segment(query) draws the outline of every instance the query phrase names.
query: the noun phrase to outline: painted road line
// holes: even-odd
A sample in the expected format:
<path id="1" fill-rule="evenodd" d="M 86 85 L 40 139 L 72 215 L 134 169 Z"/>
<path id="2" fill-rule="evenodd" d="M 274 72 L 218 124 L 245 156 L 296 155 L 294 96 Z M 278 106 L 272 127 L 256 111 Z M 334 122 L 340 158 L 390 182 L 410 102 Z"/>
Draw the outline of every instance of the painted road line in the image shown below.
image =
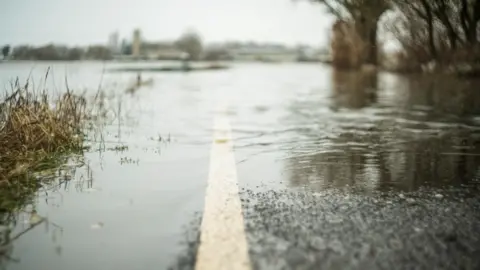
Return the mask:
<path id="1" fill-rule="evenodd" d="M 208 184 L 206 192 L 205 205 L 201 227 L 200 245 L 198 250 L 195 268 L 197 270 L 251 270 L 245 233 L 244 223 L 239 193 L 230 124 L 225 112 L 219 114 L 215 117 L 214 132 L 214 138 L 211 151 Z"/>

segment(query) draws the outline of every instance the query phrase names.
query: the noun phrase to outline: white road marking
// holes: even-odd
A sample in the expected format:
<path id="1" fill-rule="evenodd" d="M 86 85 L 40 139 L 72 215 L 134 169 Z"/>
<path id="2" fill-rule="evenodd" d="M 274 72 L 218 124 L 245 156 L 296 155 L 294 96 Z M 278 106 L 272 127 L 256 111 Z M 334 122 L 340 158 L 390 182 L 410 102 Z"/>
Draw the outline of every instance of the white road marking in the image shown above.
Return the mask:
<path id="1" fill-rule="evenodd" d="M 245 233 L 243 216 L 239 194 L 230 125 L 225 112 L 215 116 L 214 133 L 214 137 L 210 159 L 210 169 L 205 201 L 205 205 L 201 227 L 200 245 L 198 250 L 195 268 L 197 270 L 251 270 Z"/>

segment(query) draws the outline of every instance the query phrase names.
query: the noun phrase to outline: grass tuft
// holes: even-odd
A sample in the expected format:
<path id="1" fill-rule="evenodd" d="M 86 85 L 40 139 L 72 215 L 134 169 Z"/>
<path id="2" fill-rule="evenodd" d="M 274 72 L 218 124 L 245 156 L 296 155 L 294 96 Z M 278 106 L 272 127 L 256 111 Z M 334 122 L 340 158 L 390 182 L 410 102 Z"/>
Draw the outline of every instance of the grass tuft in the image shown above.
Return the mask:
<path id="1" fill-rule="evenodd" d="M 44 90 L 38 93 L 29 86 L 28 82 L 22 86 L 17 81 L 10 92 L 0 104 L 0 193 L 3 194 L 6 190 L 11 195 L 13 190 L 17 190 L 16 195 L 21 196 L 24 192 L 29 193 L 32 189 L 36 189 L 41 185 L 40 180 L 33 176 L 35 172 L 50 169 L 58 166 L 62 156 L 70 153 L 82 151 L 84 139 L 83 131 L 87 117 L 86 100 L 83 96 L 75 95 L 70 90 L 54 99 Z M 1 208 L 5 210 L 3 203 L 7 202 L 3 198 Z"/>

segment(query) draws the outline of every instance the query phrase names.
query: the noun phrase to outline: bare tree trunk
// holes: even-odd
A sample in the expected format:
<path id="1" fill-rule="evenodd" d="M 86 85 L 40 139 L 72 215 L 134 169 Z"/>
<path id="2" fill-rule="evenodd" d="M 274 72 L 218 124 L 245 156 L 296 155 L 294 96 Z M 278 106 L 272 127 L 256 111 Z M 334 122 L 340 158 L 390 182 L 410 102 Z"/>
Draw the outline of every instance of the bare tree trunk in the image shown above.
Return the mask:
<path id="1" fill-rule="evenodd" d="M 355 28 L 360 39 L 363 47 L 361 51 L 363 55 L 362 55 L 361 59 L 363 64 L 377 65 L 378 56 L 377 37 L 378 26 L 377 26 L 379 18 L 369 18 L 369 20 L 366 20 L 362 17 L 358 18 L 355 18 Z"/>
<path id="2" fill-rule="evenodd" d="M 369 30 L 369 46 L 367 49 L 367 53 L 366 64 L 368 64 L 377 65 L 378 61 L 378 53 L 377 34 L 378 30 L 377 23 L 379 22 L 375 22 L 375 23 Z"/>
<path id="3" fill-rule="evenodd" d="M 457 48 L 457 41 L 461 41 L 449 17 L 449 11 L 448 7 L 447 0 L 437 0 L 433 12 L 443 25 L 446 28 L 449 41 L 450 45 L 450 48 L 454 50 Z"/>
<path id="4" fill-rule="evenodd" d="M 433 16 L 430 9 L 427 6 L 426 14 L 427 12 L 426 16 L 428 31 L 428 39 L 430 51 L 431 55 L 433 59 L 437 59 L 437 52 L 435 42 L 435 35 L 434 31 L 435 31 L 433 23 Z"/>
<path id="5" fill-rule="evenodd" d="M 476 1 L 473 8 L 473 24 L 472 35 L 471 40 L 472 44 L 476 44 L 478 40 L 478 35 L 477 28 L 478 30 L 478 25 L 480 22 L 480 0 L 476 0 Z"/>
<path id="6" fill-rule="evenodd" d="M 477 32 L 478 24 L 480 20 L 480 0 L 476 0 L 473 4 L 468 2 L 467 0 L 462 0 L 462 4 L 461 8 L 460 17 L 461 25 L 465 35 L 467 41 L 470 46 L 472 46 L 476 44 L 478 40 Z M 470 15 L 470 7 L 472 11 Z"/>
<path id="7" fill-rule="evenodd" d="M 336 68 L 341 69 L 355 69 L 360 67 L 362 59 L 360 59 L 362 52 L 362 44 L 361 40 L 357 34 L 357 30 L 353 26 L 351 22 L 341 21 L 343 20 L 337 20 L 337 22 L 333 25 L 332 30 L 332 40 L 331 45 L 333 62 L 332 63 Z"/>

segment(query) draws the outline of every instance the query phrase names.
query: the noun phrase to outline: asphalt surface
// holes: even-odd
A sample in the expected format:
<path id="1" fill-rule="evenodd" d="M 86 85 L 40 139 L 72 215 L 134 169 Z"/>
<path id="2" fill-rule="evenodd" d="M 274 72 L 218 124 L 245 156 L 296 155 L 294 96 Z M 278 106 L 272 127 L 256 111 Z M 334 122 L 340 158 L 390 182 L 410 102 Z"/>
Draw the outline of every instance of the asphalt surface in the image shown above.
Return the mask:
<path id="1" fill-rule="evenodd" d="M 429 191 L 407 194 L 378 194 L 368 195 L 345 191 L 303 192 L 261 192 L 247 191 L 243 193 L 246 224 L 253 269 L 480 269 L 480 236 L 478 232 L 480 225 L 480 202 L 478 198 L 478 188 L 468 190 L 477 193 L 474 197 L 464 196 L 460 190 L 455 190 L 433 194 Z"/>
<path id="2" fill-rule="evenodd" d="M 241 193 L 250 258 L 253 269 L 479 269 L 480 265 L 480 213 L 479 184 L 464 187 L 439 190 L 421 190 L 407 194 L 395 192 L 369 193 L 347 189 L 340 190 L 334 189 L 318 192 L 306 190 L 297 191 L 281 190 L 264 192 L 244 189 Z M 201 218 L 200 214 L 185 228 L 184 251 L 170 269 L 193 269 L 199 236 L 198 230 Z"/>

